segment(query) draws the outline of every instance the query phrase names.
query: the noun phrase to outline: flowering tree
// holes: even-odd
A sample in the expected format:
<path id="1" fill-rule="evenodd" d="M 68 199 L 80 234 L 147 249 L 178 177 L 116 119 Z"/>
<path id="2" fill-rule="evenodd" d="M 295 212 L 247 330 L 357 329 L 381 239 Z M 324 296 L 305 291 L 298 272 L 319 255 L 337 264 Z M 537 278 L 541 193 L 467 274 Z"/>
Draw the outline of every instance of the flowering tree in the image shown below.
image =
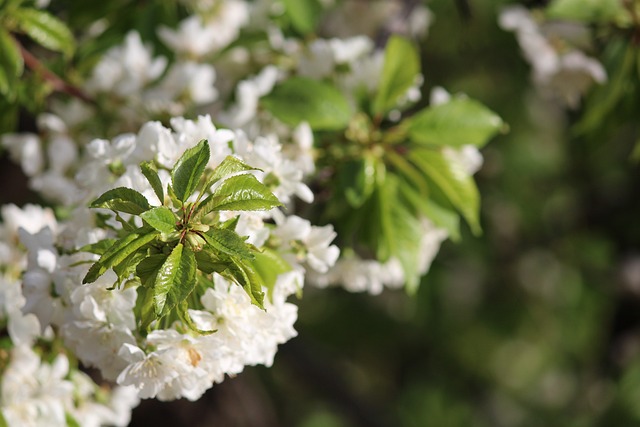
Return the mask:
<path id="1" fill-rule="evenodd" d="M 0 75 L 2 146 L 22 170 L 41 204 L 3 205 L 0 238 L 0 313 L 5 331 L 1 355 L 0 425 L 127 425 L 141 398 L 198 400 L 211 386 L 254 365 L 272 366 L 279 345 L 296 336 L 297 304 L 305 289 L 339 286 L 351 292 L 382 293 L 385 288 L 402 288 L 415 296 L 443 241 L 481 236 L 480 194 L 473 176 L 484 164 L 480 149 L 509 128 L 499 114 L 468 96 L 425 82 L 425 44 L 435 14 L 421 2 L 384 2 L 297 0 L 190 0 L 146 3 L 0 0 Z M 637 108 L 638 5 L 634 2 L 557 0 L 542 9 L 508 4 L 491 17 L 502 29 L 513 33 L 531 70 L 531 82 L 540 100 L 576 115 L 576 133 L 586 136 L 615 123 L 608 118 L 614 110 Z M 32 128 L 19 124 L 19 116 L 34 117 Z M 304 300 L 321 298 L 322 292 L 310 291 Z"/>

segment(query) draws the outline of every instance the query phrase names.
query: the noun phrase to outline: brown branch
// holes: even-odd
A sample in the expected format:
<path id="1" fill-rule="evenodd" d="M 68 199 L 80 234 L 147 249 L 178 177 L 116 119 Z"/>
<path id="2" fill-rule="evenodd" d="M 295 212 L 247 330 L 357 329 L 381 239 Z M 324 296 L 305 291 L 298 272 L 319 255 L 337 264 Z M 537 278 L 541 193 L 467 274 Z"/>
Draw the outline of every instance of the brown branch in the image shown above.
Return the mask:
<path id="1" fill-rule="evenodd" d="M 79 88 L 65 81 L 50 70 L 37 58 L 16 40 L 16 42 L 20 49 L 25 65 L 30 69 L 41 74 L 45 80 L 52 84 L 54 90 L 60 92 L 65 93 L 88 103 L 95 104 L 95 102 L 92 98 Z"/>

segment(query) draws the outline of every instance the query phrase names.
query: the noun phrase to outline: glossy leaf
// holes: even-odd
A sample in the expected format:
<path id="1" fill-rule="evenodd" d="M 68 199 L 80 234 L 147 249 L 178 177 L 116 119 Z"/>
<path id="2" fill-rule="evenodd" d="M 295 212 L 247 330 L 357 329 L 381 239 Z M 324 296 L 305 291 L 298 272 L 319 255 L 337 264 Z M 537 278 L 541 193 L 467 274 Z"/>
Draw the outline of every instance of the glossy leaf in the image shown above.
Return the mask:
<path id="1" fill-rule="evenodd" d="M 152 162 L 144 162 L 140 164 L 141 171 L 146 178 L 153 189 L 161 204 L 164 204 L 164 192 L 162 183 L 154 166 Z"/>
<path id="2" fill-rule="evenodd" d="M 305 77 L 293 77 L 275 87 L 271 93 L 261 99 L 262 106 L 280 120 L 289 125 L 294 126 L 306 121 L 313 130 L 337 130 L 346 127 L 352 115 L 351 107 L 342 92 L 330 84 Z"/>
<path id="3" fill-rule="evenodd" d="M 186 298 L 192 292 L 196 285 L 196 263 L 193 251 L 179 243 L 172 251 L 158 271 L 153 289 L 154 311 L 157 317 L 164 316 L 180 302 Z"/>
<path id="4" fill-rule="evenodd" d="M 263 283 L 262 279 L 253 268 L 246 264 L 243 259 L 231 258 L 232 263 L 229 266 L 227 271 L 231 274 L 230 278 L 227 273 L 227 278 L 235 281 L 241 285 L 250 298 L 252 303 L 262 309 L 264 309 L 263 303 L 264 301 Z"/>
<path id="5" fill-rule="evenodd" d="M 213 171 L 213 172 L 209 179 L 206 187 L 209 187 L 220 180 L 232 174 L 245 171 L 260 170 L 251 166 L 236 157 L 232 156 L 227 156 Z"/>
<path id="6" fill-rule="evenodd" d="M 253 259 L 254 255 L 248 248 L 244 239 L 239 236 L 236 232 L 225 229 L 213 229 L 206 233 L 202 233 L 202 237 L 205 239 L 206 243 L 221 252 L 231 256 L 235 256 L 243 258 Z"/>
<path id="7" fill-rule="evenodd" d="M 8 98 L 12 100 L 15 96 L 18 79 L 22 74 L 24 67 L 24 62 L 20 51 L 15 41 L 8 32 L 0 28 L 0 94 L 4 94 Z"/>
<path id="8" fill-rule="evenodd" d="M 408 131 L 409 137 L 416 144 L 436 146 L 447 146 L 458 147 L 469 144 L 481 147 L 485 145 L 491 137 L 498 133 L 504 124 L 500 117 L 478 102 L 467 98 L 455 98 L 446 103 L 426 108 L 412 117 L 409 121 Z"/>
<path id="9" fill-rule="evenodd" d="M 127 258 L 132 255 L 141 248 L 155 239 L 159 233 L 151 233 L 143 235 L 132 233 L 119 240 L 101 256 L 99 260 L 92 265 L 82 283 L 92 283 L 109 269 L 119 264 Z"/>
<path id="10" fill-rule="evenodd" d="M 171 178 L 175 195 L 180 201 L 185 202 L 190 195 L 194 192 L 203 174 L 210 157 L 210 149 L 207 140 L 201 140 L 196 146 L 186 150 L 177 162 L 171 172 Z"/>
<path id="11" fill-rule="evenodd" d="M 454 207 L 459 210 L 470 226 L 473 233 L 477 235 L 481 232 L 479 221 L 479 209 L 480 199 L 478 190 L 472 177 L 463 169 L 462 165 L 450 161 L 439 151 L 424 149 L 419 149 L 409 153 L 409 159 L 420 168 L 425 175 L 440 189 Z"/>
<path id="12" fill-rule="evenodd" d="M 143 220 L 156 230 L 166 234 L 170 233 L 176 230 L 176 218 L 172 211 L 165 207 L 155 207 L 141 214 Z"/>
<path id="13" fill-rule="evenodd" d="M 44 11 L 30 8 L 19 8 L 12 15 L 16 20 L 19 28 L 39 44 L 53 51 L 61 52 L 70 57 L 75 48 L 75 40 L 73 35 L 67 26 L 61 21 L 49 13 Z"/>
<path id="14" fill-rule="evenodd" d="M 373 105 L 373 114 L 384 114 L 396 106 L 400 97 L 406 94 L 408 90 L 415 82 L 417 77 L 420 72 L 420 62 L 417 50 L 413 44 L 408 40 L 402 37 L 394 35 L 390 37 L 385 49 L 385 53 L 382 74 L 378 89 Z"/>
<path id="15" fill-rule="evenodd" d="M 237 211 L 245 211 L 268 210 L 282 205 L 272 192 L 263 184 L 258 181 L 253 175 L 247 174 L 243 174 L 230 177 L 222 182 L 213 192 L 210 196 L 205 199 L 196 210 L 195 214 L 197 218 L 205 215 L 213 211 L 222 211 L 226 210 Z"/>
<path id="16" fill-rule="evenodd" d="M 140 193 L 132 189 L 124 187 L 119 187 L 110 190 L 101 195 L 100 197 L 92 202 L 90 206 L 93 208 L 102 208 L 131 214 L 138 215 L 150 209 L 151 207 L 145 197 Z"/>

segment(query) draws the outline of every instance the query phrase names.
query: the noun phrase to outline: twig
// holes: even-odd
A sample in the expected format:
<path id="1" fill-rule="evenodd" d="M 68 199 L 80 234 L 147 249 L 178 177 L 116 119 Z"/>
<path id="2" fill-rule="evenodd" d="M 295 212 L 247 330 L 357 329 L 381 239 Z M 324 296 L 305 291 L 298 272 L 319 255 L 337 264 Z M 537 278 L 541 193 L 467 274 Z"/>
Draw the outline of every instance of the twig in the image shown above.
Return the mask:
<path id="1" fill-rule="evenodd" d="M 95 101 L 88 95 L 79 88 L 68 83 L 62 79 L 50 70 L 43 64 L 30 52 L 16 40 L 16 42 L 20 49 L 25 65 L 33 71 L 41 73 L 45 80 L 52 84 L 54 90 L 67 94 L 82 100 L 88 103 L 95 104 Z"/>

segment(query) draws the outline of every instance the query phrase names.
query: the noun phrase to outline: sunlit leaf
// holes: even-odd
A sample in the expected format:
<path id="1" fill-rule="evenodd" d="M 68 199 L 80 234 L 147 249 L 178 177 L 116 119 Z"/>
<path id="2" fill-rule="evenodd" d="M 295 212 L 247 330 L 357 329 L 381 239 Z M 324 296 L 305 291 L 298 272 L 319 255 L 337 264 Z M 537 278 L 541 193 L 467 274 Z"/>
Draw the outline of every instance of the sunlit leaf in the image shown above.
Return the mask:
<path id="1" fill-rule="evenodd" d="M 146 178 L 153 189 L 161 204 L 164 204 L 164 192 L 162 183 L 155 168 L 151 162 L 144 162 L 140 164 L 141 171 Z"/>
<path id="2" fill-rule="evenodd" d="M 381 78 L 373 105 L 373 114 L 384 114 L 396 106 L 400 97 L 404 95 L 415 82 L 420 72 L 420 63 L 418 53 L 414 45 L 408 40 L 402 37 L 394 35 L 390 37 L 385 49 L 384 63 Z"/>
<path id="3" fill-rule="evenodd" d="M 207 140 L 201 140 L 196 146 L 186 150 L 177 162 L 171 172 L 171 178 L 175 195 L 180 201 L 185 202 L 190 195 L 194 192 L 203 174 L 210 157 L 210 149 Z"/>
<path id="4" fill-rule="evenodd" d="M 107 191 L 91 203 L 90 207 L 95 208 L 101 208 L 114 210 L 135 215 L 138 215 L 150 209 L 151 207 L 145 197 L 140 193 L 135 190 L 125 187 L 119 187 Z"/>
<path id="5" fill-rule="evenodd" d="M 225 229 L 214 229 L 206 233 L 202 233 L 202 237 L 204 238 L 208 245 L 210 245 L 217 250 L 228 255 L 251 259 L 255 256 L 248 248 L 244 239 L 239 236 L 236 232 Z"/>
<path id="6" fill-rule="evenodd" d="M 47 12 L 40 10 L 28 8 L 19 8 L 12 15 L 16 20 L 19 28 L 27 34 L 34 40 L 43 46 L 54 51 L 61 52 L 70 57 L 75 48 L 75 40 L 73 35 L 65 23 Z"/>
<path id="7" fill-rule="evenodd" d="M 197 284 L 196 279 L 196 263 L 193 251 L 179 243 L 172 251 L 158 271 L 153 288 L 154 311 L 157 316 L 164 316 L 179 303 L 189 296 Z"/>
<path id="8" fill-rule="evenodd" d="M 141 218 L 153 228 L 163 233 L 170 233 L 176 230 L 176 217 L 170 209 L 161 206 L 153 208 L 141 214 Z"/>
<path id="9" fill-rule="evenodd" d="M 306 121 L 313 130 L 336 130 L 346 127 L 352 115 L 352 110 L 345 96 L 335 87 L 327 83 L 304 77 L 292 77 L 275 87 L 271 93 L 261 99 L 262 106 L 280 120 L 289 125 L 294 126 Z"/>
<path id="10" fill-rule="evenodd" d="M 478 102 L 467 98 L 455 98 L 446 103 L 426 108 L 412 117 L 409 121 L 408 131 L 411 141 L 420 144 L 436 146 L 449 146 L 458 147 L 469 144 L 481 147 L 485 145 L 491 137 L 498 133 L 504 124 L 500 117 Z"/>
<path id="11" fill-rule="evenodd" d="M 258 181 L 253 175 L 247 174 L 244 174 L 231 177 L 225 180 L 196 208 L 195 217 L 201 217 L 213 211 L 222 211 L 226 210 L 241 211 L 269 210 L 282 205 L 275 195 L 263 184 Z"/>

